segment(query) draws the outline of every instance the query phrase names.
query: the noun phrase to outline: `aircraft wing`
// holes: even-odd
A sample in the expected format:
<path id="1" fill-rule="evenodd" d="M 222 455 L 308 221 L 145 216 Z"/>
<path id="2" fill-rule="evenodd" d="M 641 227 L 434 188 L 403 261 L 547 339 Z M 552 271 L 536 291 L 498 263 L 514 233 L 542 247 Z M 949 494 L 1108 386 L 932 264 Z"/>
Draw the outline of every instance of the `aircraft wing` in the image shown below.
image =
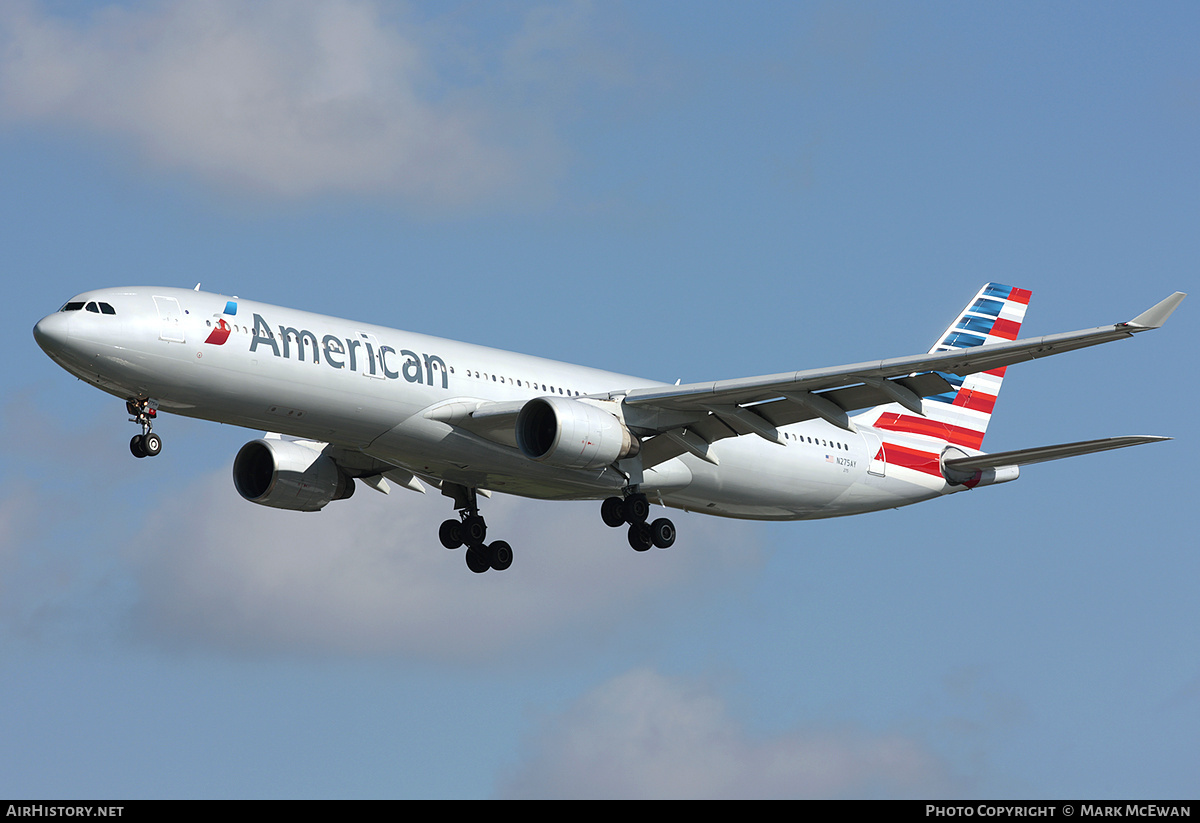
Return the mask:
<path id="1" fill-rule="evenodd" d="M 684 409 L 704 409 L 711 405 L 744 405 L 774 398 L 791 392 L 798 393 L 830 389 L 924 372 L 938 371 L 962 376 L 1129 337 L 1138 332 L 1160 327 L 1187 294 L 1176 292 L 1131 321 L 1091 329 L 946 351 L 818 369 L 661 388 L 634 389 L 625 393 L 625 404 Z"/>
<path id="2" fill-rule="evenodd" d="M 783 442 L 777 427 L 820 417 L 845 430 L 855 431 L 847 412 L 895 401 L 916 414 L 922 414 L 921 398 L 950 391 L 952 386 L 941 374 L 968 375 L 1129 337 L 1138 332 L 1161 327 L 1186 295 L 1178 291 L 1130 321 L 1097 328 L 862 363 L 761 376 L 665 387 L 627 388 L 587 399 L 619 402 L 626 424 L 645 440 L 640 456 L 646 469 L 687 452 L 713 463 L 719 462 L 708 446 L 720 439 L 752 433 L 774 442 Z M 515 447 L 514 425 L 523 401 L 503 402 L 461 398 L 428 409 L 423 416 L 459 427 L 491 441 Z"/>
<path id="3" fill-rule="evenodd" d="M 719 438 L 753 433 L 779 443 L 778 426 L 820 417 L 846 430 L 855 430 L 846 412 L 894 401 L 917 414 L 922 414 L 920 398 L 949 390 L 938 372 L 963 376 L 1129 337 L 1138 332 L 1161 327 L 1186 295 L 1178 291 L 1130 321 L 1097 328 L 890 359 L 779 374 L 659 388 L 632 389 L 622 396 L 628 424 L 659 431 L 667 436 L 650 439 L 643 450 L 643 465 L 650 467 L 687 451 L 715 463 L 717 458 L 706 447 Z"/>

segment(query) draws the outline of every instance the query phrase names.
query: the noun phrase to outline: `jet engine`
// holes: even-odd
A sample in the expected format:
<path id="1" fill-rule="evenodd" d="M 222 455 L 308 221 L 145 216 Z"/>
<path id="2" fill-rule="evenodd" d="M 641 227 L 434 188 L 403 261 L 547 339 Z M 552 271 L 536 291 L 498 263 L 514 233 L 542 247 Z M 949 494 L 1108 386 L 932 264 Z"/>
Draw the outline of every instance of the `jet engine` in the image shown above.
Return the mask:
<path id="1" fill-rule="evenodd" d="M 529 401 L 521 408 L 516 421 L 515 436 L 520 449 L 528 458 L 559 467 L 581 469 L 597 468 L 639 453 L 641 443 L 616 416 L 598 407 L 572 399 L 556 397 L 539 397 Z"/>
<path id="2" fill-rule="evenodd" d="M 238 493 L 248 501 L 266 506 L 297 511 L 318 511 L 331 501 L 351 497 L 355 488 L 353 479 L 342 472 L 336 463 L 319 449 L 299 442 L 270 439 L 258 439 L 245 444 L 239 451 L 233 464 L 233 480 Z"/>

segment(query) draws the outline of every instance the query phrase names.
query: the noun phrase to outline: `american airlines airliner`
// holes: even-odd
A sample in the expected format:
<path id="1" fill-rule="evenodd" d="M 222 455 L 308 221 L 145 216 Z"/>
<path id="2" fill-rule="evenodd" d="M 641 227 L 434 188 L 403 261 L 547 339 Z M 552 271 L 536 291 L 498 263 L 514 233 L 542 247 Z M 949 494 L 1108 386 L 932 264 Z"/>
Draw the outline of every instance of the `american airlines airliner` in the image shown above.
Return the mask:
<path id="1" fill-rule="evenodd" d="M 195 290 L 156 287 L 112 288 L 81 293 L 35 324 L 34 337 L 45 352 L 69 373 L 123 400 L 138 430 L 129 443 L 135 458 L 156 457 L 164 446 L 153 426 L 160 410 L 269 432 L 241 447 L 233 462 L 233 483 L 243 498 L 261 505 L 311 513 L 354 493 L 357 481 L 384 493 L 393 485 L 420 492 L 432 486 L 451 499 L 458 516 L 441 523 L 439 541 L 450 550 L 465 547 L 466 564 L 473 572 L 508 569 L 514 554 L 505 540 L 489 541 L 478 498 L 498 492 L 550 500 L 602 499 L 600 517 L 609 527 L 625 527 L 633 549 L 669 548 L 677 536 L 671 519 L 652 516 L 652 505 L 733 518 L 791 520 L 835 517 L 893 508 L 1016 479 L 1023 465 L 1168 439 L 1155 436 L 1128 436 L 986 454 L 980 449 L 1008 365 L 1116 340 L 1162 325 L 1186 295 L 1177 292 L 1126 323 L 1023 340 L 1018 334 L 1031 295 L 1026 289 L 987 283 L 925 354 L 756 377 L 676 385 Z"/>

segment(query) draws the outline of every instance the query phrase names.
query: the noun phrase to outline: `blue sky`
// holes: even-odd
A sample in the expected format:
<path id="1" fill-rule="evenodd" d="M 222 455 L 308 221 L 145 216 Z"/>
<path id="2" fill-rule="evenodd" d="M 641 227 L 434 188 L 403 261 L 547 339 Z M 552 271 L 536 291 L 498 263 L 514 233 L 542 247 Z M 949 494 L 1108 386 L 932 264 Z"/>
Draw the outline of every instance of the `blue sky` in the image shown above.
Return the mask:
<path id="1" fill-rule="evenodd" d="M 233 455 L 255 432 L 163 416 L 161 457 L 133 461 L 123 404 L 74 380 L 38 351 L 29 331 L 37 319 L 89 287 L 154 284 L 210 290 L 672 381 L 738 377 L 923 352 L 984 281 L 1032 289 L 1026 335 L 1125 321 L 1175 290 L 1192 291 L 1200 255 L 1200 12 L 1194 4 L 494 3 L 218 2 L 10 3 L 0 8 L 0 236 L 5 250 L 3 452 L 0 495 L 0 795 L 36 797 L 1195 797 L 1200 790 L 1200 661 L 1194 421 L 1196 312 L 1189 299 L 1161 332 L 1011 368 L 985 447 L 1001 450 L 1120 434 L 1171 434 L 1172 442 L 1027 468 L 1019 481 L 897 511 L 816 523 L 755 524 L 680 515 L 674 549 L 636 556 L 590 504 L 548 504 L 495 495 L 485 506 L 491 529 L 514 544 L 518 561 L 504 574 L 473 575 L 435 537 L 449 503 L 436 495 L 361 493 L 316 515 L 263 510 L 239 499 L 228 477 Z"/>

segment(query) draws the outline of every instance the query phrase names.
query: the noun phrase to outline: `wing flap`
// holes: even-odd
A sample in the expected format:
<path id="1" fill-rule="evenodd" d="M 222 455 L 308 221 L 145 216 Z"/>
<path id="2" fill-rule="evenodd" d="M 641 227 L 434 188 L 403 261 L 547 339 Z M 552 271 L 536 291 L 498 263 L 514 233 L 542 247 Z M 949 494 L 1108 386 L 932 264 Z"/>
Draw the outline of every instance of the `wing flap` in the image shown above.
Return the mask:
<path id="1" fill-rule="evenodd" d="M 885 387 L 860 384 L 854 386 L 813 394 L 809 397 L 785 397 L 756 404 L 743 408 L 743 412 L 753 412 L 775 428 L 822 417 L 843 428 L 854 431 L 844 412 L 890 402 L 893 398 L 892 392 Z M 718 459 L 719 450 L 711 448 L 711 444 L 726 438 L 751 434 L 767 436 L 736 416 L 715 412 L 696 419 L 686 425 L 663 429 L 670 437 L 654 436 L 644 442 L 641 454 L 644 466 L 649 468 L 690 451 L 711 463 Z M 937 395 L 953 388 L 943 377 L 933 372 L 891 381 L 917 396 Z M 845 426 L 834 418 L 840 409 Z M 813 397 L 821 403 L 813 403 Z"/>
<path id="2" fill-rule="evenodd" d="M 829 401 L 846 412 L 892 402 L 894 396 L 886 389 L 866 384 L 860 384 L 813 394 L 818 398 Z M 782 426 L 822 417 L 812 406 L 790 397 L 756 404 L 752 408 L 776 426 Z M 938 374 L 930 372 L 886 382 L 898 384 L 918 397 L 932 396 L 953 390 L 951 384 Z"/>

